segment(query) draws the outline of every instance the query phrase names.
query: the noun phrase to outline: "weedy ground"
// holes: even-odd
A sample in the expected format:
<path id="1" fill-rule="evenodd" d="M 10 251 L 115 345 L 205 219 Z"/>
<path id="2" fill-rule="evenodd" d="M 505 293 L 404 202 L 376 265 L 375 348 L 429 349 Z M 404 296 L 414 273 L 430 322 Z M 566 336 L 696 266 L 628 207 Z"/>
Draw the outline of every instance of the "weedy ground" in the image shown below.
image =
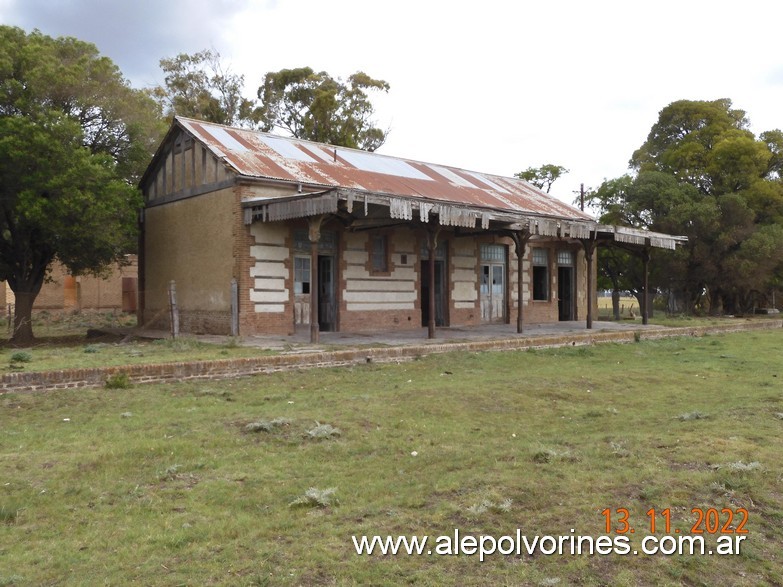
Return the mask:
<path id="1" fill-rule="evenodd" d="M 193 336 L 183 335 L 176 339 L 142 339 L 122 334 L 110 334 L 113 330 L 130 333 L 130 328 L 136 325 L 136 317 L 111 312 L 51 313 L 43 311 L 35 313 L 33 327 L 36 340 L 32 346 L 24 348 L 13 346 L 9 341 L 7 319 L 0 319 L 0 373 L 18 371 L 40 371 L 73 368 L 86 368 L 154 363 L 191 361 L 249 357 L 275 353 L 273 351 L 241 345 L 238 339 L 226 338 L 226 342 L 219 344 L 204 342 Z M 91 330 L 97 331 L 95 337 L 86 335 Z"/>
<path id="2" fill-rule="evenodd" d="M 51 313 L 43 311 L 34 314 L 34 332 L 37 339 L 32 346 L 20 348 L 10 343 L 7 320 L 0 318 L 0 372 L 37 371 L 156 363 L 198 361 L 250 357 L 277 354 L 282 351 L 254 346 L 245 346 L 241 339 L 226 338 L 224 343 L 206 342 L 198 337 L 185 334 L 174 340 L 169 338 L 153 340 L 133 337 L 130 328 L 136 324 L 135 317 L 111 312 L 86 311 L 78 313 Z M 728 319 L 714 318 L 670 317 L 660 314 L 651 319 L 650 323 L 672 327 L 693 327 L 725 324 Z M 97 337 L 87 336 L 88 331 L 106 332 L 114 329 L 129 334 L 106 334 Z M 346 345 L 322 344 L 319 348 L 326 350 L 343 350 Z M 293 343 L 290 350 L 309 346 Z M 389 346 L 376 342 L 361 346 Z M 641 319 L 637 317 L 636 322 L 641 323 Z"/>
<path id="3" fill-rule="evenodd" d="M 444 354 L 397 365 L 379 364 L 268 375 L 225 381 L 0 396 L 0 585 L 138 584 L 143 585 L 777 585 L 783 583 L 780 546 L 783 542 L 783 366 L 780 361 L 781 330 L 553 350 Z M 619 507 L 628 509 L 634 548 L 649 531 L 648 511 L 670 509 L 672 526 L 687 535 L 696 520 L 691 508 L 748 509 L 747 537 L 737 555 L 492 555 L 480 563 L 477 556 L 357 556 L 350 537 L 364 535 L 467 535 L 571 535 L 607 535 L 605 509 L 612 513 L 610 536 L 617 535 Z"/>

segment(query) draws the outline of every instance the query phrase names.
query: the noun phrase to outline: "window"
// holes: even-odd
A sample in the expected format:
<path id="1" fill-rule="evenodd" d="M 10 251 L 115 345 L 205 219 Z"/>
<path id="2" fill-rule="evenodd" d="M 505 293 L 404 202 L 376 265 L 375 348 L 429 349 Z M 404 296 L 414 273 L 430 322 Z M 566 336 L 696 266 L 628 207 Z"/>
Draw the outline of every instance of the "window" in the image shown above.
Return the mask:
<path id="1" fill-rule="evenodd" d="M 321 230 L 320 235 L 320 239 L 318 243 L 318 249 L 319 253 L 331 253 L 336 251 L 337 247 L 337 235 L 336 231 Z M 309 231 L 306 229 L 295 229 L 293 232 L 294 250 L 297 252 L 310 252 L 312 247 L 309 237 Z"/>
<path id="2" fill-rule="evenodd" d="M 309 257 L 302 257 L 296 256 L 294 259 L 294 294 L 310 294 L 311 273 L 310 266 L 311 265 Z"/>
<path id="3" fill-rule="evenodd" d="M 372 272 L 389 272 L 388 254 L 387 237 L 384 235 L 376 235 L 372 237 L 371 244 L 371 268 Z"/>
<path id="4" fill-rule="evenodd" d="M 447 253 L 448 247 L 448 242 L 445 240 L 439 240 L 436 247 L 435 256 L 436 260 L 446 260 Z M 420 254 L 421 260 L 425 261 L 429 259 L 429 248 L 428 244 L 427 239 L 423 239 Z"/>
<path id="5" fill-rule="evenodd" d="M 506 248 L 502 245 L 494 245 L 482 244 L 480 249 L 482 261 L 493 262 L 505 262 L 506 258 Z"/>
<path id="6" fill-rule="evenodd" d="M 566 250 L 558 251 L 557 257 L 557 261 L 559 266 L 574 266 L 574 256 L 572 251 Z"/>
<path id="7" fill-rule="evenodd" d="M 293 231 L 294 249 L 296 251 L 309 252 L 311 249 L 311 244 L 309 238 L 308 230 L 304 229 L 298 229 Z"/>
<path id="8" fill-rule="evenodd" d="M 532 250 L 533 272 L 533 300 L 549 301 L 549 270 L 548 249 L 535 248 Z"/>

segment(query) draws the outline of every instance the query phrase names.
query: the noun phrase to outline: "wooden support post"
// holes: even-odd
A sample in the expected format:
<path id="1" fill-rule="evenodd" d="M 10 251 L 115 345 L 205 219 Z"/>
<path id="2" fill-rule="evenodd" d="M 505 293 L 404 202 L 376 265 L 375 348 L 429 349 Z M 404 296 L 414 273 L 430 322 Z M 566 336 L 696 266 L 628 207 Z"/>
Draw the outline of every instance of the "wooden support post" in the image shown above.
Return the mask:
<path id="1" fill-rule="evenodd" d="M 518 311 L 517 322 L 517 333 L 523 333 L 523 308 L 524 304 L 523 293 L 523 259 L 525 252 L 526 244 L 531 234 L 526 230 L 515 232 L 512 235 L 515 245 L 515 249 L 517 257 L 517 280 L 518 294 L 517 307 Z"/>
<path id="2" fill-rule="evenodd" d="M 646 245 L 642 252 L 643 270 L 643 294 L 642 320 L 643 325 L 648 325 L 649 319 L 649 264 L 651 256 L 650 246 Z"/>
<path id="3" fill-rule="evenodd" d="M 596 291 L 596 285 L 593 279 L 594 273 L 594 255 L 597 243 L 594 236 L 588 239 L 581 239 L 585 252 L 585 256 L 587 264 L 587 277 L 586 281 L 587 297 L 587 308 L 586 329 L 592 329 L 593 325 L 593 310 Z"/>
<path id="4" fill-rule="evenodd" d="M 310 342 L 314 344 L 319 343 L 320 334 L 318 304 L 319 306 L 318 259 L 318 244 L 320 240 L 320 229 L 325 215 L 309 218 L 309 232 L 308 234 L 311 245 L 311 258 L 310 269 L 311 273 L 310 292 Z"/>
<path id="5" fill-rule="evenodd" d="M 436 305 L 435 300 L 435 261 L 437 242 L 437 230 L 430 230 L 428 233 L 428 251 L 429 257 L 428 261 L 429 271 L 428 279 L 429 283 L 428 302 L 428 339 L 433 339 L 436 337 L 435 332 L 436 323 L 435 318 Z"/>
<path id="6" fill-rule="evenodd" d="M 239 309 L 238 288 L 238 284 L 236 278 L 232 278 L 231 283 L 231 336 L 235 337 L 239 336 Z"/>
<path id="7" fill-rule="evenodd" d="M 169 286 L 169 295 L 170 317 L 171 334 L 173 339 L 178 338 L 180 325 L 179 324 L 179 314 L 176 297 L 176 285 L 174 280 L 171 280 Z"/>

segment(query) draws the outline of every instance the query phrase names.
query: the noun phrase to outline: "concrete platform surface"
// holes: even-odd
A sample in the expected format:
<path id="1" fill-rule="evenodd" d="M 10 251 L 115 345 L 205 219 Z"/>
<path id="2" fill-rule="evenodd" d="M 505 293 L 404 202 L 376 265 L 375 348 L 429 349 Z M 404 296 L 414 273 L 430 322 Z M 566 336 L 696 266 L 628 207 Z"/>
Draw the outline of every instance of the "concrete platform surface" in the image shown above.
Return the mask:
<path id="1" fill-rule="evenodd" d="M 436 337 L 429 340 L 427 327 L 407 330 L 360 332 L 319 332 L 319 344 L 311 344 L 309 326 L 300 327 L 295 334 L 290 336 L 276 335 L 253 335 L 240 338 L 238 342 L 242 345 L 286 352 L 301 352 L 339 348 L 354 348 L 441 344 L 449 342 L 465 342 L 498 339 L 528 338 L 537 336 L 578 335 L 587 336 L 602 332 L 624 332 L 659 330 L 667 328 L 659 325 L 642 325 L 639 320 L 618 322 L 594 322 L 592 329 L 588 330 L 584 321 L 567 321 L 555 323 L 525 325 L 523 333 L 516 333 L 516 324 L 488 324 L 476 326 L 456 327 L 441 327 L 436 329 Z M 207 342 L 226 343 L 231 337 L 214 335 L 200 335 L 182 334 Z M 139 336 L 146 338 L 169 338 L 171 333 L 161 330 L 146 330 L 135 333 Z"/>

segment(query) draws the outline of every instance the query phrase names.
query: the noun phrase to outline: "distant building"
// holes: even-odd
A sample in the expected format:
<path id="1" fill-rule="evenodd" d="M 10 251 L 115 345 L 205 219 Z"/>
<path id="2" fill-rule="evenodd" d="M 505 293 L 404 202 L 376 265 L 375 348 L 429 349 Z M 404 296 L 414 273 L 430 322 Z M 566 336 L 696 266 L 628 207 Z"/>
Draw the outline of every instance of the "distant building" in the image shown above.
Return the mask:
<path id="1" fill-rule="evenodd" d="M 49 280 L 44 283 L 33 307 L 34 311 L 46 310 L 51 311 L 110 310 L 134 313 L 137 309 L 138 258 L 134 255 L 128 257 L 128 265 L 117 265 L 106 279 L 89 276 L 71 276 L 62 265 L 55 263 L 49 275 Z M 5 306 L 14 303 L 14 295 L 7 283 L 0 281 L 0 301 Z"/>

